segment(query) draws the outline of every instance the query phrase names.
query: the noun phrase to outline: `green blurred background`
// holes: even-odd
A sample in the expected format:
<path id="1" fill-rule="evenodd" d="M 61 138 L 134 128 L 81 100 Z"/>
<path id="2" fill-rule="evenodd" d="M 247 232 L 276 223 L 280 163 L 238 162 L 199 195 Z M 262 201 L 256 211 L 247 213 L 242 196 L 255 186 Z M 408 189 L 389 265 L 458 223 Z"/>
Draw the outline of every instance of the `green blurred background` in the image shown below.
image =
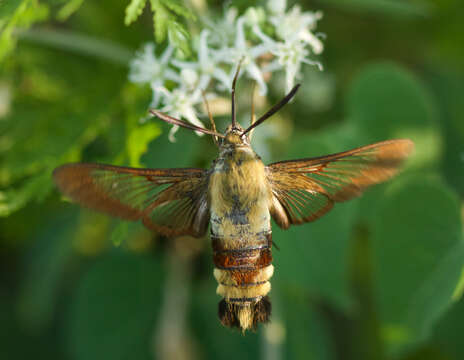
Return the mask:
<path id="1" fill-rule="evenodd" d="M 146 115 L 151 89 L 129 84 L 127 63 L 141 44 L 154 38 L 149 10 L 131 27 L 124 26 L 125 1 L 83 1 L 51 1 L 0 1 L 0 27 L 21 6 L 27 7 L 19 28 L 35 22 L 29 30 L 12 33 L 18 44 L 1 42 L 0 99 L 0 359 L 238 359 L 441 359 L 464 359 L 464 244 L 462 223 L 464 187 L 464 3 L 460 0 L 327 0 L 299 2 L 303 10 L 323 10 L 324 16 L 317 29 L 327 35 L 323 57 L 324 73 L 305 68 L 303 83 L 295 101 L 255 132 L 256 147 L 266 162 L 331 153 L 385 139 L 407 137 L 415 141 L 417 148 L 402 174 L 389 183 L 371 189 L 361 198 L 338 206 L 321 220 L 283 232 L 275 226 L 273 238 L 281 250 L 274 250 L 276 272 L 272 282 L 273 323 L 245 336 L 221 326 L 217 318 L 217 297 L 209 239 L 163 239 L 151 234 L 140 225 L 117 221 L 61 200 L 50 179 L 52 169 L 63 162 L 78 161 L 129 164 L 134 157 L 145 167 L 207 167 L 217 154 L 211 139 L 180 129 L 175 144 L 166 140 L 169 127 L 154 121 L 140 126 L 138 120 Z M 283 94 L 283 78 L 271 79 L 269 99 L 258 99 L 258 114 Z M 241 121 L 248 120 L 251 86 L 245 79 L 238 86 Z M 193 6 L 205 6 L 205 13 L 215 16 L 222 13 L 222 3 L 194 1 Z M 242 10 L 264 3 L 240 0 L 231 2 Z M 217 115 L 219 128 L 223 131 L 229 119 Z M 79 8 L 69 17 L 63 6 Z"/>

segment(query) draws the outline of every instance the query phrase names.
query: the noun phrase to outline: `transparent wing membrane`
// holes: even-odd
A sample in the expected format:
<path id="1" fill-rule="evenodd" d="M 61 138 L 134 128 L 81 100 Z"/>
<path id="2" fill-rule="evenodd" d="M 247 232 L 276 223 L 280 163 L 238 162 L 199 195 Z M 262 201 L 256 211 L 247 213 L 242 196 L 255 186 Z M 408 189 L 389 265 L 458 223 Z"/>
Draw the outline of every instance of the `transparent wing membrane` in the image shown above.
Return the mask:
<path id="1" fill-rule="evenodd" d="M 268 166 L 268 177 L 272 187 L 274 196 L 284 210 L 290 224 L 298 224 L 314 220 L 322 216 L 332 208 L 334 202 L 346 201 L 361 194 L 367 187 L 384 181 L 396 174 L 401 164 L 413 149 L 413 143 L 409 140 L 391 140 L 381 142 L 340 153 L 321 157 L 287 161 L 274 163 Z"/>
<path id="2" fill-rule="evenodd" d="M 136 169 L 106 165 L 90 164 L 67 164 L 56 169 L 53 176 L 57 185 L 64 194 L 73 200 L 89 208 L 104 212 L 110 215 L 129 220 L 137 220 L 141 219 L 146 226 L 167 236 L 174 236 L 188 234 L 194 236 L 201 236 L 206 230 L 204 226 L 200 228 L 198 224 L 204 224 L 204 217 L 210 216 L 207 210 L 206 193 L 208 177 L 206 171 L 201 169 Z"/>

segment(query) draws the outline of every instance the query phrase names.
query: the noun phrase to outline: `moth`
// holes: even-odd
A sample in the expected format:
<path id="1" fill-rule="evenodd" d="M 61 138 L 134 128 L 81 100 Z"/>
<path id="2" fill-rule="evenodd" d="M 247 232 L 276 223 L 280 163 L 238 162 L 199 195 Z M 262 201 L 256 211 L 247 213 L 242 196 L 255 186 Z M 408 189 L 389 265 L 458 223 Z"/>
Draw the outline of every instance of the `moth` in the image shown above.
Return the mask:
<path id="1" fill-rule="evenodd" d="M 270 280 L 274 271 L 271 252 L 272 243 L 271 218 L 283 229 L 316 220 L 331 210 L 335 203 L 343 202 L 360 195 L 367 187 L 387 180 L 397 173 L 400 166 L 413 149 L 413 142 L 407 139 L 389 140 L 326 156 L 278 162 L 265 166 L 250 144 L 252 130 L 269 118 L 291 100 L 298 90 L 298 84 L 279 102 L 257 120 L 252 116 L 251 125 L 245 129 L 236 122 L 235 107 L 235 87 L 239 69 L 232 83 L 231 123 L 223 134 L 218 132 L 205 100 L 212 128 L 208 129 L 196 126 L 155 110 L 150 111 L 156 116 L 169 123 L 213 136 L 219 155 L 209 169 L 190 168 L 168 169 L 143 169 L 87 163 L 66 164 L 56 168 L 53 174 L 54 181 L 62 193 L 81 205 L 127 220 L 141 220 L 146 227 L 167 237 L 187 235 L 198 238 L 203 237 L 209 228 L 213 251 L 214 276 L 218 283 L 217 294 L 221 296 L 218 313 L 222 325 L 239 328 L 243 331 L 256 328 L 259 323 L 265 323 L 270 319 L 271 305 L 268 295 L 271 289 Z"/>

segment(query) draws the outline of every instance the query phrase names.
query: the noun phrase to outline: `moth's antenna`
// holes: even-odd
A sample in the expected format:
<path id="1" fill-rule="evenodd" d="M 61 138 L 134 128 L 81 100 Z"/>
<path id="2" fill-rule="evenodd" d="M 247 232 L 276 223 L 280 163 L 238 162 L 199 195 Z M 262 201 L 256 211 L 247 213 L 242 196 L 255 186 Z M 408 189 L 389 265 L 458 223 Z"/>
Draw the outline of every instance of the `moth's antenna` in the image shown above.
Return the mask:
<path id="1" fill-rule="evenodd" d="M 254 124 L 256 120 L 255 109 L 255 92 L 256 82 L 253 82 L 252 84 L 251 97 L 251 114 L 250 125 L 252 125 Z M 251 130 L 249 135 L 249 139 L 251 140 L 253 132 L 253 130 Z"/>
<path id="2" fill-rule="evenodd" d="M 157 110 L 150 110 L 150 113 L 156 116 L 162 120 L 168 123 L 186 128 L 206 134 L 212 135 L 218 137 L 224 138 L 224 135 L 221 134 L 215 131 L 202 128 L 179 119 L 174 118 Z"/>
<path id="3" fill-rule="evenodd" d="M 235 91 L 237 79 L 239 74 L 241 65 L 243 60 L 243 57 L 242 57 L 239 62 L 237 68 L 232 84 L 231 101 L 231 108 L 232 124 L 232 128 L 234 128 L 236 127 L 236 123 L 235 104 Z"/>
<path id="4" fill-rule="evenodd" d="M 244 135 L 259 125 L 278 111 L 291 100 L 296 93 L 300 85 L 301 84 L 296 84 L 293 88 L 281 101 L 276 104 L 256 121 L 251 125 L 240 135 Z"/>
<path id="5" fill-rule="evenodd" d="M 209 107 L 208 100 L 207 102 L 206 96 L 204 91 L 201 91 L 203 99 L 208 115 L 212 127 L 212 131 L 217 132 L 215 122 Z M 218 145 L 218 140 L 217 136 L 213 136 L 214 143 L 217 145 Z"/>

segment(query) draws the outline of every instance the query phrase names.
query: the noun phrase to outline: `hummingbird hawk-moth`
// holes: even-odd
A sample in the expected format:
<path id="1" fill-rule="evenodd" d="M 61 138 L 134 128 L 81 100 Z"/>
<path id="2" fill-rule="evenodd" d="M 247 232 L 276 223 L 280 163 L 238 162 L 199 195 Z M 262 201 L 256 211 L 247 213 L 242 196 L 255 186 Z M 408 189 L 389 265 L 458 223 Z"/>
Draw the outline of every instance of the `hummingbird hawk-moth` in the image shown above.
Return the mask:
<path id="1" fill-rule="evenodd" d="M 367 187 L 387 180 L 397 173 L 399 167 L 413 149 L 413 142 L 407 139 L 389 140 L 326 156 L 278 162 L 265 166 L 250 144 L 252 130 L 290 101 L 298 89 L 298 84 L 284 98 L 256 121 L 253 115 L 251 125 L 245 130 L 235 120 L 235 86 L 238 74 L 238 69 L 232 84 L 232 121 L 223 135 L 217 131 L 208 108 L 212 129 L 198 127 L 155 110 L 150 111 L 165 122 L 212 135 L 220 153 L 209 169 L 190 168 L 180 169 L 140 169 L 107 165 L 78 163 L 63 165 L 54 170 L 53 179 L 62 193 L 84 206 L 127 220 L 141 220 L 146 227 L 167 237 L 187 235 L 203 238 L 209 226 L 213 250 L 214 276 L 218 283 L 217 292 L 222 298 L 219 304 L 219 317 L 223 325 L 243 329 L 255 329 L 259 323 L 268 322 L 272 306 L 267 295 L 271 288 L 269 279 L 273 276 L 271 218 L 283 229 L 318 219 L 330 210 L 336 202 L 342 202 L 360 195 Z"/>

